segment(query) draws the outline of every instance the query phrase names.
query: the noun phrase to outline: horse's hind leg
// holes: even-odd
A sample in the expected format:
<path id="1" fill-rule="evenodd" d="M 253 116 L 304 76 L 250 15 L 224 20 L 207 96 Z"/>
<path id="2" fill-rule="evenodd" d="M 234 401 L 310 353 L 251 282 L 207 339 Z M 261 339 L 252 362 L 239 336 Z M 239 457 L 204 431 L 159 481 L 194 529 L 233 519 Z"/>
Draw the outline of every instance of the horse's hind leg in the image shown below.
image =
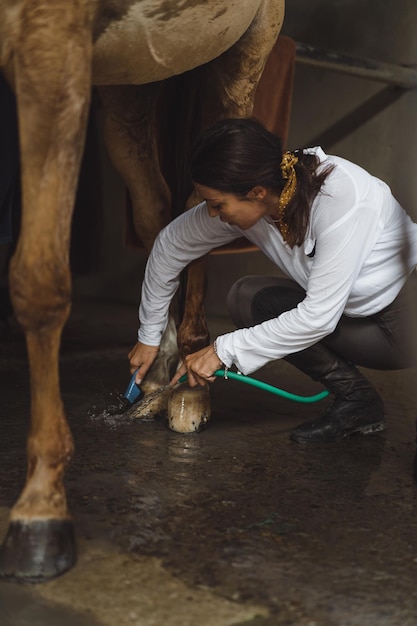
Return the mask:
<path id="1" fill-rule="evenodd" d="M 22 170 L 23 209 L 20 238 L 11 266 L 11 295 L 16 316 L 25 331 L 29 359 L 31 394 L 31 423 L 27 446 L 28 464 L 26 485 L 11 512 L 9 529 L 0 553 L 0 576 L 28 582 L 37 582 L 60 575 L 75 563 L 75 543 L 72 523 L 67 507 L 63 478 L 64 470 L 73 452 L 73 442 L 64 412 L 59 386 L 58 357 L 61 332 L 70 310 L 69 241 L 71 215 L 84 138 L 90 91 L 91 40 L 87 28 L 89 17 L 85 14 L 84 3 L 60 1 L 49 3 L 34 1 L 24 4 L 21 16 L 22 35 L 17 42 L 13 61 L 18 112 Z"/>
<path id="2" fill-rule="evenodd" d="M 254 22 L 242 38 L 229 50 L 207 65 L 199 71 L 200 82 L 199 89 L 201 100 L 203 124 L 207 126 L 222 118 L 239 117 L 248 117 L 252 115 L 256 89 L 262 74 L 263 68 L 281 29 L 283 17 L 283 0 L 267 0 L 261 6 Z M 178 331 L 178 342 L 181 357 L 201 348 L 208 344 L 209 339 L 204 317 L 204 278 L 206 260 L 202 259 L 188 268 L 187 294 L 183 319 Z M 195 424 L 200 423 L 196 415 L 197 407 L 204 406 L 205 424 L 210 414 L 207 406 L 208 398 L 206 390 L 200 390 L 201 398 L 196 394 L 187 398 L 183 395 L 181 387 L 172 394 L 170 401 L 169 421 L 171 428 L 182 432 L 195 430 Z M 188 205 L 195 204 L 198 199 L 194 198 Z"/>
<path id="3" fill-rule="evenodd" d="M 155 129 L 155 113 L 159 91 L 158 83 L 141 86 L 119 86 L 101 87 L 99 91 L 102 105 L 104 134 L 108 151 L 113 164 L 127 186 L 132 204 L 135 230 L 148 253 L 158 233 L 169 222 L 171 199 L 169 189 L 160 171 Z M 142 388 L 146 395 L 167 385 L 175 371 L 177 359 L 176 325 L 171 319 L 163 338 L 157 358 L 143 382 Z M 139 404 L 135 413 L 140 418 L 142 409 L 147 412 L 142 416 L 148 417 L 165 408 L 166 398 L 162 396 L 155 396 L 155 401 Z"/>
<path id="4" fill-rule="evenodd" d="M 133 216 L 135 229 L 148 254 L 157 234 L 170 221 L 170 192 L 160 170 L 155 133 L 155 113 L 159 91 L 157 82 L 142 86 L 112 86 L 99 88 L 103 115 L 103 130 L 107 148 L 111 161 L 127 186 L 133 206 Z"/>
<path id="5" fill-rule="evenodd" d="M 265 0 L 261 5 L 251 26 L 235 45 L 205 67 L 201 83 L 203 111 L 203 124 L 206 126 L 222 118 L 251 117 L 253 110 L 256 90 L 262 74 L 265 64 L 281 30 L 284 12 L 284 0 Z"/>

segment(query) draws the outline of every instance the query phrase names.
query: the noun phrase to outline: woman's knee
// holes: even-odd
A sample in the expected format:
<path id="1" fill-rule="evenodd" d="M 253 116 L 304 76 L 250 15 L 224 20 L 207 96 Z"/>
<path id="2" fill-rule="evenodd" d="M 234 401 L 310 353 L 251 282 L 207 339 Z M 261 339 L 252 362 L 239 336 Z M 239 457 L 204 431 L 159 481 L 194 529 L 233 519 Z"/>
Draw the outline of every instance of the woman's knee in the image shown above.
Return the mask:
<path id="1" fill-rule="evenodd" d="M 257 276 L 245 276 L 236 281 L 232 286 L 227 296 L 226 303 L 231 319 L 238 328 L 244 328 L 252 325 L 251 310 L 251 304 L 253 296 L 257 289 L 256 282 Z"/>
<path id="2" fill-rule="evenodd" d="M 289 279 L 272 276 L 249 276 L 239 279 L 230 289 L 227 299 L 229 313 L 237 328 L 248 327 L 279 315 L 283 312 L 295 307 L 305 296 L 304 290 L 297 284 Z"/>

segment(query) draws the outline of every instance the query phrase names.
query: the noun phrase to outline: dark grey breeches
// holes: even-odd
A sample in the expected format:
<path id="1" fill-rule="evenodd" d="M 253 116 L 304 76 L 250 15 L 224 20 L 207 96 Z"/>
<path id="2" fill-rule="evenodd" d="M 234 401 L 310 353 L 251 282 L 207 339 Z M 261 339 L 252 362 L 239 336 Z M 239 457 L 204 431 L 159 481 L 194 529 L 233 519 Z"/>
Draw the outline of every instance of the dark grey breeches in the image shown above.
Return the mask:
<path id="1" fill-rule="evenodd" d="M 365 318 L 353 318 L 343 314 L 334 332 L 324 338 L 322 342 L 329 348 L 354 364 L 368 368 L 384 370 L 406 368 L 417 364 L 417 275 L 414 271 L 395 300 L 381 312 Z M 278 316 L 282 313 L 295 307 L 305 298 L 305 291 L 292 280 L 270 276 L 248 276 L 238 280 L 232 287 L 228 295 L 227 304 L 231 318 L 238 328 L 249 327 Z"/>

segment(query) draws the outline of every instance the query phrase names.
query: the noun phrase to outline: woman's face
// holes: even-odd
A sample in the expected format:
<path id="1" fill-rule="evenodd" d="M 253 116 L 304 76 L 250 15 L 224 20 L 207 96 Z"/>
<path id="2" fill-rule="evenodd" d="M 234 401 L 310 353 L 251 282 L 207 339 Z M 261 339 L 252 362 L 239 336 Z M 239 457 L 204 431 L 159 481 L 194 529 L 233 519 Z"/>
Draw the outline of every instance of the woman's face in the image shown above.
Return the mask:
<path id="1" fill-rule="evenodd" d="M 209 215 L 212 217 L 220 216 L 220 220 L 231 225 L 237 226 L 243 230 L 246 230 L 253 226 L 263 217 L 269 213 L 266 198 L 268 193 L 264 187 L 257 187 L 251 190 L 244 199 L 237 197 L 235 194 L 223 192 L 200 184 L 195 183 L 194 187 L 197 193 L 207 204 Z"/>

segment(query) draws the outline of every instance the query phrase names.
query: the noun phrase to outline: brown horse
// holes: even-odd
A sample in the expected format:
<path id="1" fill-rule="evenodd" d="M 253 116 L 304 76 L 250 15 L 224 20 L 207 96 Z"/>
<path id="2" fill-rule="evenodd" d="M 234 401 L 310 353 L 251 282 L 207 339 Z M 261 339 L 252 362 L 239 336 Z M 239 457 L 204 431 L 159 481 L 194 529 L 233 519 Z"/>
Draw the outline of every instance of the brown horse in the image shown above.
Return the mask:
<path id="1" fill-rule="evenodd" d="M 159 167 L 154 127 L 154 114 L 160 81 L 202 67 L 198 79 L 204 125 L 222 117 L 251 115 L 255 90 L 267 58 L 278 35 L 283 19 L 283 0 L 54 0 L 0 0 L 0 67 L 15 93 L 18 107 L 23 204 L 21 232 L 10 270 L 11 296 L 16 316 L 25 333 L 29 359 L 31 391 L 31 426 L 28 441 L 28 468 L 26 485 L 11 512 L 9 529 L 0 553 L 0 576 L 19 580 L 40 581 L 62 574 L 75 563 L 74 532 L 62 480 L 73 451 L 73 441 L 66 419 L 59 387 L 58 361 L 61 333 L 70 311 L 71 283 L 69 268 L 70 227 L 92 86 L 98 86 L 101 96 L 105 136 L 111 159 L 127 185 L 133 208 L 135 228 L 149 251 L 156 235 L 170 218 L 170 194 Z M 205 329 L 192 328 L 198 316 L 191 308 L 185 314 L 186 331 L 180 329 L 179 338 L 187 337 L 187 351 L 193 350 L 204 338 Z M 201 306 L 201 276 L 197 264 L 189 279 L 189 290 L 197 289 L 190 301 L 195 308 Z"/>

